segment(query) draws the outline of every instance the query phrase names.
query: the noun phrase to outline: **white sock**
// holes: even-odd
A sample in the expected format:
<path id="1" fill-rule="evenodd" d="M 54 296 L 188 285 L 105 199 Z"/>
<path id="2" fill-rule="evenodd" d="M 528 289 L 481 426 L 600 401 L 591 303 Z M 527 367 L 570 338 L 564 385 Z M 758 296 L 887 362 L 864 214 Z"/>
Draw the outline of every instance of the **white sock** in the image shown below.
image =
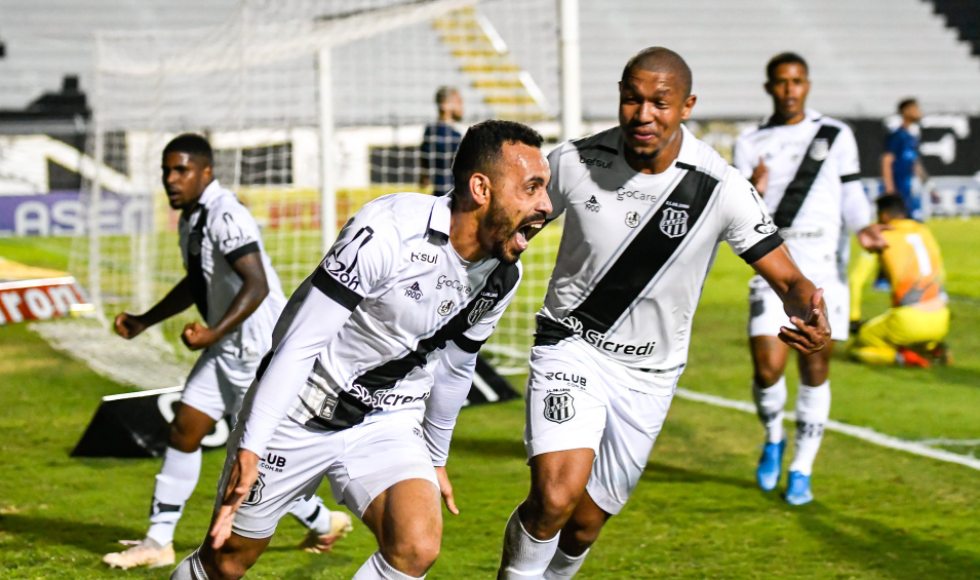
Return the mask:
<path id="1" fill-rule="evenodd" d="M 830 380 L 818 386 L 812 386 L 800 385 L 796 405 L 797 427 L 795 456 L 790 466 L 790 471 L 798 471 L 807 476 L 811 475 L 812 467 L 822 440 L 825 424 L 829 417 L 831 402 Z"/>
<path id="2" fill-rule="evenodd" d="M 588 549 L 580 555 L 576 557 L 571 557 L 566 554 L 559 548 L 552 559 L 543 577 L 544 580 L 565 580 L 573 578 L 581 567 L 590 549 Z"/>
<path id="3" fill-rule="evenodd" d="M 331 512 L 324 504 L 322 500 L 319 496 L 315 495 L 308 499 L 301 497 L 294 501 L 289 509 L 289 513 L 306 528 L 322 535 L 330 532 L 331 520 Z"/>
<path id="4" fill-rule="evenodd" d="M 758 416 L 766 430 L 766 442 L 771 443 L 778 443 L 785 438 L 783 421 L 784 417 L 784 409 L 787 397 L 786 377 L 782 376 L 776 383 L 769 387 L 763 388 L 754 379 L 752 390 Z"/>
<path id="5" fill-rule="evenodd" d="M 498 580 L 517 580 L 540 579 L 554 557 L 557 547 L 559 534 L 549 540 L 542 541 L 534 538 L 528 534 L 520 520 L 517 509 L 515 509 L 506 525 L 502 559 L 500 569 L 498 573 Z"/>
<path id="6" fill-rule="evenodd" d="M 362 566 L 353 577 L 352 580 L 420 580 L 425 578 L 425 575 L 418 577 L 410 576 L 397 570 L 388 563 L 378 551 L 373 554 Z"/>
<path id="7" fill-rule="evenodd" d="M 176 525 L 181 516 L 184 505 L 194 491 L 200 476 L 202 457 L 200 448 L 192 453 L 185 453 L 168 446 L 165 453 L 162 468 L 157 476 L 150 514 L 150 527 L 146 536 L 162 546 L 172 543 Z"/>
<path id="8" fill-rule="evenodd" d="M 191 554 L 181 561 L 170 576 L 170 580 L 210 580 L 200 560 L 198 549 L 191 553 Z"/>

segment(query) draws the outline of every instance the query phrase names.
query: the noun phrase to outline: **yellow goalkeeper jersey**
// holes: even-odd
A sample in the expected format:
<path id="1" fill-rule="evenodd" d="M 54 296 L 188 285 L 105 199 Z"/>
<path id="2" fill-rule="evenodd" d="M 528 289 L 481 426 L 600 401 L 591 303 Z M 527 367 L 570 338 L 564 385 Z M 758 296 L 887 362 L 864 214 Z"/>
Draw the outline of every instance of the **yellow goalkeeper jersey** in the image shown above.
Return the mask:
<path id="1" fill-rule="evenodd" d="M 940 249 L 930 230 L 925 225 L 910 219 L 901 219 L 889 223 L 894 229 L 882 233 L 890 246 L 879 255 L 879 261 L 882 271 L 892 288 L 892 307 L 909 306 L 941 298 L 945 301 L 944 283 L 945 275 Z M 860 291 L 873 269 L 873 260 L 868 255 L 857 263 L 851 274 L 852 320 L 860 316 Z"/>

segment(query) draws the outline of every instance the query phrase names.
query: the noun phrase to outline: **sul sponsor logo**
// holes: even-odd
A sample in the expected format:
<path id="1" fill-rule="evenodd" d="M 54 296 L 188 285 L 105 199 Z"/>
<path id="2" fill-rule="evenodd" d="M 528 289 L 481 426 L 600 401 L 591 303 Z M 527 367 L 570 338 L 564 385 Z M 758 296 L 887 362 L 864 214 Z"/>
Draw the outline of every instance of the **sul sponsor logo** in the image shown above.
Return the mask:
<path id="1" fill-rule="evenodd" d="M 438 254 L 430 254 L 419 252 L 412 252 L 410 256 L 411 262 L 421 262 L 430 264 L 435 265 L 438 261 Z"/>
<path id="2" fill-rule="evenodd" d="M 586 158 L 580 155 L 580 163 L 589 166 L 594 166 L 600 168 L 607 169 L 611 169 L 614 161 L 610 160 L 606 161 L 599 158 Z"/>

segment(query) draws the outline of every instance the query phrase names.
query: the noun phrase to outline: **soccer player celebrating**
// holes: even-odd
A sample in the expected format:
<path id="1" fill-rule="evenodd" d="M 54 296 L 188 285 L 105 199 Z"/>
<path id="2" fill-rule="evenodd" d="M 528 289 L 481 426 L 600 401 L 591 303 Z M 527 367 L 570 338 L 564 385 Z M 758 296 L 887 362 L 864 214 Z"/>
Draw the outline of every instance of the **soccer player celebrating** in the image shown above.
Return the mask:
<path id="1" fill-rule="evenodd" d="M 540 135 L 521 123 L 487 120 L 471 127 L 461 142 L 453 166 L 456 190 L 444 198 L 412 193 L 393 194 L 368 203 L 346 224 L 324 261 L 292 296 L 274 331 L 274 346 L 248 395 L 231 443 L 212 527 L 204 544 L 176 568 L 172 580 L 239 578 L 255 563 L 270 541 L 281 513 L 293 499 L 307 495 L 326 477 L 337 500 L 357 514 L 378 539 L 379 548 L 353 577 L 358 580 L 423 578 L 437 557 L 441 539 L 440 489 L 449 511 L 458 514 L 445 468 L 452 431 L 471 384 L 478 352 L 515 294 L 521 275 L 519 256 L 552 209 L 546 189 L 550 174 Z M 282 458 L 275 465 L 262 462 L 262 457 Z"/>
<path id="2" fill-rule="evenodd" d="M 741 175 L 682 125 L 695 105 L 690 68 L 677 53 L 658 47 L 642 50 L 627 62 L 620 81 L 619 127 L 560 145 L 549 157 L 553 176 L 549 189 L 555 216 L 567 213 L 556 265 L 538 322 L 526 394 L 527 418 L 525 440 L 531 471 L 531 492 L 507 521 L 499 579 L 572 578 L 607 519 L 620 512 L 637 484 L 666 417 L 676 384 L 686 364 L 693 315 L 719 242 L 725 239 L 736 253 L 772 284 L 792 318 L 779 335 L 790 345 L 808 354 L 826 346 L 830 332 L 820 291 L 802 275 L 792 261 L 763 203 Z"/>
<path id="3" fill-rule="evenodd" d="M 257 224 L 247 209 L 213 177 L 213 154 L 209 143 L 198 135 L 186 134 L 174 138 L 164 149 L 162 161 L 163 184 L 171 207 L 180 210 L 179 243 L 187 275 L 154 307 L 142 315 L 122 313 L 115 318 L 114 329 L 123 338 L 132 339 L 150 327 L 196 305 L 206 324 L 194 323 L 186 325 L 181 337 L 188 348 L 202 353 L 189 376 L 171 427 L 163 465 L 157 477 L 150 513 L 150 526 L 145 539 L 122 552 L 107 554 L 102 560 L 113 567 L 155 566 L 172 565 L 175 560 L 172 542 L 177 522 L 198 481 L 201 468 L 201 441 L 224 415 L 236 416 L 247 388 L 255 376 L 262 355 L 270 348 L 272 328 L 286 301 L 280 283 L 263 248 Z M 313 551 L 328 549 L 339 536 L 350 529 L 351 518 L 343 512 L 329 512 L 317 496 L 290 505 L 290 512 L 311 531 L 303 546 Z"/>
<path id="4" fill-rule="evenodd" d="M 881 225 L 870 225 L 870 206 L 859 180 L 859 163 L 855 138 L 848 125 L 805 108 L 810 83 L 807 64 L 798 54 L 784 53 L 773 57 L 768 64 L 766 90 L 773 100 L 774 113 L 763 125 L 741 134 L 736 143 L 733 164 L 759 191 L 792 255 L 804 274 L 824 289 L 834 340 L 845 341 L 848 336 L 848 289 L 846 283 L 846 239 L 841 240 L 843 225 L 856 234 L 861 245 L 870 251 L 887 246 L 880 234 Z M 784 374 L 789 348 L 778 338 L 787 321 L 776 289 L 764 277 L 755 276 L 750 283 L 750 316 L 748 328 L 754 369 L 753 396 L 767 436 L 757 471 L 757 482 L 764 491 L 774 490 L 780 477 L 785 441 L 783 425 L 787 389 Z M 831 398 L 829 372 L 832 347 L 813 353 L 802 352 L 798 358 L 800 381 L 796 404 L 797 425 L 795 458 L 790 466 L 788 490 L 784 499 L 795 506 L 813 500 L 810 483 L 812 469 L 829 415 Z"/>

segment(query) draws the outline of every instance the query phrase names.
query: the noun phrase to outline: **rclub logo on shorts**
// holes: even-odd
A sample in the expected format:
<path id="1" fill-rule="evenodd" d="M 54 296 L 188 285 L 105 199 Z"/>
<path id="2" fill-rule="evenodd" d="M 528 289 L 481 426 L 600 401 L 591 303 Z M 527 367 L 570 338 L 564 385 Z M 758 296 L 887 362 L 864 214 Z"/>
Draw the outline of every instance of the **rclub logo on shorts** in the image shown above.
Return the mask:
<path id="1" fill-rule="evenodd" d="M 286 464 L 286 460 L 285 456 L 269 453 L 260 461 L 260 467 L 277 473 L 281 473 Z"/>
<path id="2" fill-rule="evenodd" d="M 440 305 L 438 309 L 438 313 L 443 316 L 446 316 L 452 312 L 454 306 L 454 302 L 450 300 L 444 300 Z"/>
<path id="3" fill-rule="evenodd" d="M 561 371 L 555 372 L 547 372 L 545 375 L 545 379 L 549 381 L 563 381 L 570 386 L 582 387 L 586 387 L 587 383 L 586 377 Z"/>
<path id="4" fill-rule="evenodd" d="M 688 229 L 688 213 L 684 210 L 679 210 L 671 208 L 666 208 L 662 219 L 660 223 L 660 228 L 663 233 L 670 238 L 674 238 L 682 236 L 686 234 Z"/>
<path id="5" fill-rule="evenodd" d="M 244 500 L 242 505 L 256 505 L 261 502 L 263 491 L 265 486 L 263 473 L 259 473 L 258 478 L 251 488 L 248 495 Z"/>
<path id="6" fill-rule="evenodd" d="M 544 410 L 544 415 L 547 420 L 557 423 L 562 423 L 572 419 L 575 415 L 575 411 L 573 403 L 573 397 L 571 393 L 567 391 L 555 391 L 547 394 L 544 400 L 545 405 Z"/>

